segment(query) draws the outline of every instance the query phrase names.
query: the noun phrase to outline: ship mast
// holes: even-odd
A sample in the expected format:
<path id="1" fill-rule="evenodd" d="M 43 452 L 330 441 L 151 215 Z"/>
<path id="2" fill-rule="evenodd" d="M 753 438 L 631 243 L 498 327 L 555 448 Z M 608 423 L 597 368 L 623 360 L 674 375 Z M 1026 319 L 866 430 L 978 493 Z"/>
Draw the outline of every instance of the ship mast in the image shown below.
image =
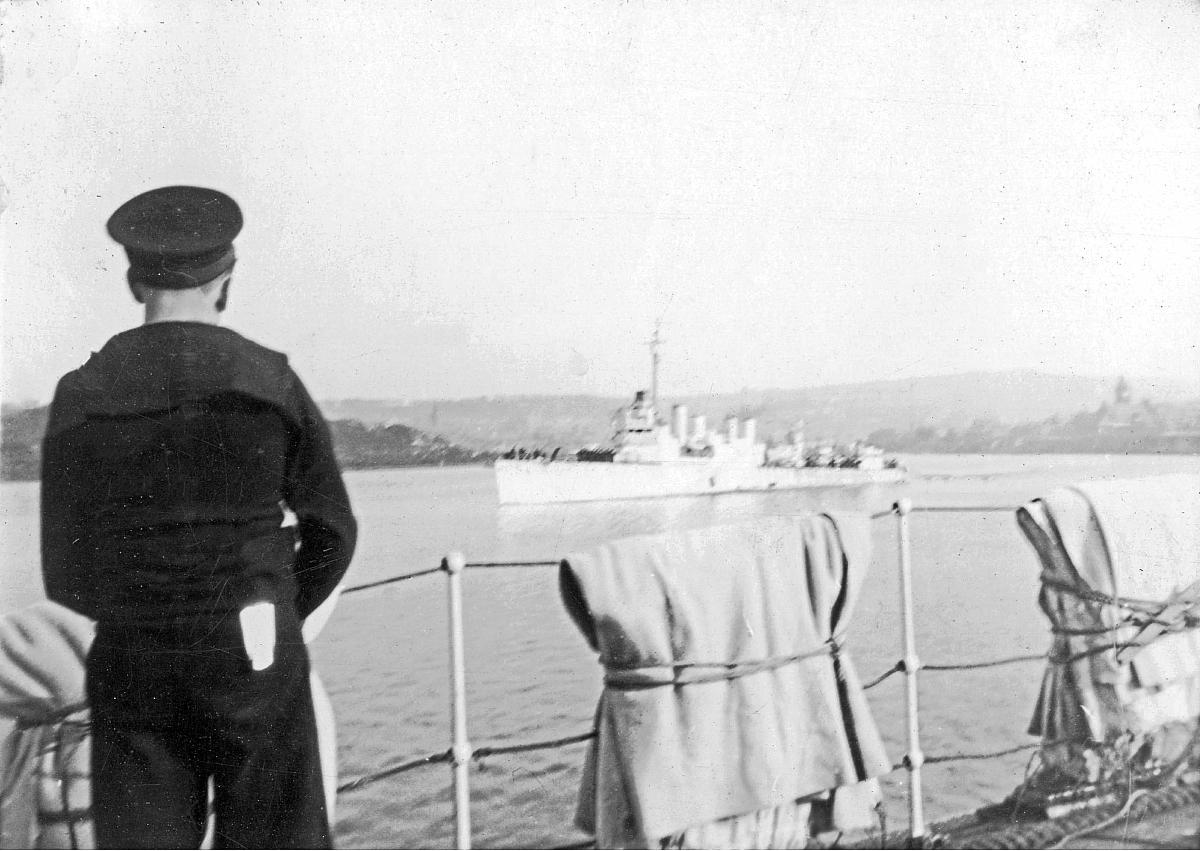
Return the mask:
<path id="1" fill-rule="evenodd" d="M 649 342 L 651 354 L 651 387 L 650 389 L 651 403 L 657 415 L 658 407 L 658 373 L 660 358 L 659 347 L 662 342 L 660 335 L 661 320 L 655 324 L 654 334 Z"/>

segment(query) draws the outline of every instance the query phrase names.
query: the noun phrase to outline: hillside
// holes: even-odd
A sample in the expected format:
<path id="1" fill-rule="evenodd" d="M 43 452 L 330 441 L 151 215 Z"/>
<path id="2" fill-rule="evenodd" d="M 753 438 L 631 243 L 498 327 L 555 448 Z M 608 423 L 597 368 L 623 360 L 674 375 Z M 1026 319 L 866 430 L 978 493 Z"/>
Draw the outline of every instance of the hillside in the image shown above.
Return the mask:
<path id="1" fill-rule="evenodd" d="M 367 425 L 354 421 L 330 421 L 330 427 L 338 460 L 344 469 L 370 469 L 374 468 L 482 463 L 492 460 L 492 455 L 459 446 L 440 436 L 431 435 L 404 425 Z M 20 409 L 5 407 L 0 428 L 0 480 L 35 480 L 40 476 L 41 442 L 46 423 L 47 407 Z"/>
<path id="2" fill-rule="evenodd" d="M 977 373 L 797 389 L 759 389 L 709 396 L 663 397 L 664 408 L 680 402 L 715 424 L 729 414 L 759 417 L 761 435 L 781 434 L 802 419 L 807 436 L 845 441 L 885 430 L 904 432 L 923 427 L 963 429 L 980 420 L 1010 425 L 1070 417 L 1084 411 L 1092 411 L 1111 398 L 1117 378 L 1078 378 L 1031 372 Z M 329 415 L 372 423 L 404 423 L 478 449 L 501 450 L 514 445 L 573 448 L 610 439 L 612 416 L 629 398 L 582 396 L 537 396 L 415 401 L 345 400 L 322 403 Z M 1175 404 L 1189 397 L 1186 389 L 1155 382 L 1131 381 L 1135 398 Z"/>
<path id="3" fill-rule="evenodd" d="M 1200 402 L 1184 388 L 1143 380 L 1130 381 L 1128 404 L 1109 410 L 1117 380 L 1068 377 L 1032 372 L 978 373 L 798 389 L 746 390 L 740 393 L 663 398 L 663 408 L 679 402 L 717 427 L 725 416 L 758 417 L 761 437 L 780 436 L 802 420 L 807 439 L 846 441 L 870 437 L 892 451 L 1191 451 L 1200 437 Z M 347 469 L 484 462 L 513 446 L 572 451 L 583 446 L 606 443 L 612 437 L 614 416 L 633 396 L 625 398 L 594 396 L 529 396 L 417 401 L 353 400 L 326 401 L 320 404 L 331 424 L 338 456 Z M 4 479 L 36 479 L 46 409 L 4 406 L 0 471 Z"/>

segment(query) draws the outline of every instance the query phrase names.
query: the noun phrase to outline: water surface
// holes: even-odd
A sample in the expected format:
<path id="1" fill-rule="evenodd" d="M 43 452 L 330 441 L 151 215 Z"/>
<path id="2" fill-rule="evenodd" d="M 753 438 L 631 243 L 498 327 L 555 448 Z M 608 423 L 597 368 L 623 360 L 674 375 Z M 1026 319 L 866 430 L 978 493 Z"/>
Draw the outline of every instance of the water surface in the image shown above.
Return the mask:
<path id="1" fill-rule="evenodd" d="M 353 584 L 434 566 L 450 550 L 462 550 L 470 560 L 553 559 L 613 537 L 818 509 L 882 511 L 903 495 L 921 506 L 990 506 L 1006 510 L 964 514 L 917 514 L 912 521 L 918 645 L 926 663 L 958 662 L 1045 651 L 1050 640 L 1047 626 L 1036 607 L 1038 564 L 1016 526 L 1011 509 L 1057 485 L 1090 478 L 1200 471 L 1200 456 L 916 456 L 905 459 L 914 476 L 895 487 L 781 492 L 538 507 L 497 507 L 490 469 L 477 467 L 350 472 L 346 477 L 361 524 L 361 543 L 347 582 Z M 435 575 L 346 597 L 312 651 L 337 712 L 342 779 L 449 747 L 445 580 Z M 589 729 L 601 679 L 595 659 L 561 609 L 552 568 L 477 570 L 466 576 L 466 632 L 470 734 L 474 746 L 524 742 L 569 735 Z M 474 838 L 479 847 L 539 847 L 581 840 L 570 827 L 584 745 L 493 759 L 472 773 Z M 1040 663 L 963 673 L 926 672 L 922 679 L 922 737 L 928 755 L 996 749 L 1023 742 L 1041 677 Z M 341 847 L 451 847 L 454 841 L 448 768 L 435 765 L 345 795 L 339 800 L 336 830 Z M 875 523 L 873 570 L 851 626 L 849 646 L 864 681 L 899 657 L 898 587 L 893 518 Z M 7 483 L 0 487 L 0 606 L 9 610 L 41 598 L 37 561 L 37 484 Z M 1006 794 L 1021 779 L 1028 753 L 993 761 L 955 763 L 927 768 L 927 811 L 931 818 L 956 814 Z M 895 677 L 868 693 L 894 762 L 903 755 L 902 681 Z M 903 773 L 886 779 L 893 827 L 904 820 Z"/>

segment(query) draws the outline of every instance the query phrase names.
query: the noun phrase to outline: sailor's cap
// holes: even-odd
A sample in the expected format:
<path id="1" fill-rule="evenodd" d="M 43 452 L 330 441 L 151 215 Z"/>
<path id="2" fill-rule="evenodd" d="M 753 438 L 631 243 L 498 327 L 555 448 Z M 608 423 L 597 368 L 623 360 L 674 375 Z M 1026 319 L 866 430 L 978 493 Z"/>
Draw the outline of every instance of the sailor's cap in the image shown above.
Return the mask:
<path id="1" fill-rule="evenodd" d="M 212 280 L 232 268 L 235 260 L 232 242 L 243 226 L 242 214 L 236 202 L 226 194 L 212 189 L 187 186 L 169 186 L 142 193 L 123 204 L 108 220 L 107 227 L 109 235 L 124 247 L 130 262 L 129 281 L 160 288 L 183 289 L 199 286 Z"/>

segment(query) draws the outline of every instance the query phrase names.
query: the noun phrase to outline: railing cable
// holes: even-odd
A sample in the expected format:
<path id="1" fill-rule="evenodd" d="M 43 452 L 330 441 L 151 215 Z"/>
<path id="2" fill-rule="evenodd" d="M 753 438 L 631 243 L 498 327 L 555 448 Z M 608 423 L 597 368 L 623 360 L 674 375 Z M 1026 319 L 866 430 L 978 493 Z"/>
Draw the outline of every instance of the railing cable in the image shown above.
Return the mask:
<path id="1" fill-rule="evenodd" d="M 480 760 L 486 757 L 508 754 L 522 753 L 546 749 L 562 747 L 584 742 L 596 738 L 597 733 L 594 729 L 584 733 L 552 740 L 504 746 L 486 746 L 475 749 L 470 756 L 474 760 Z"/>
<path id="2" fill-rule="evenodd" d="M 417 768 L 451 761 L 452 755 L 450 749 L 442 752 L 430 754 L 414 760 L 368 774 L 342 784 L 337 787 L 337 793 L 342 793 L 356 790 L 379 781 Z"/>
<path id="3" fill-rule="evenodd" d="M 912 506 L 909 513 L 992 513 L 1016 511 L 1019 507 L 1013 506 Z M 869 514 L 869 519 L 873 521 L 882 519 L 896 515 L 896 510 L 894 508 Z"/>
<path id="4" fill-rule="evenodd" d="M 442 567 L 437 567 L 411 573 L 399 575 L 381 580 L 369 582 L 345 588 L 340 592 L 344 595 L 368 589 L 396 583 L 420 577 L 442 572 Z"/>
<path id="5" fill-rule="evenodd" d="M 904 665 L 902 661 L 898 661 L 897 663 L 872 680 L 862 686 L 863 690 L 868 690 L 880 684 L 892 676 L 905 670 Z"/>
<path id="6" fill-rule="evenodd" d="M 347 587 L 342 590 L 343 595 L 383 586 L 438 573 L 443 572 L 443 568 L 440 566 Z M 560 561 L 507 561 L 505 562 L 487 562 L 467 563 L 465 567 L 470 569 L 537 567 L 558 567 Z"/>
<path id="7" fill-rule="evenodd" d="M 930 664 L 923 664 L 923 670 L 934 671 L 958 671 L 988 668 L 1029 661 L 1047 660 L 1047 653 L 1040 654 L 1030 654 L 1014 656 L 980 662 L 936 665 Z"/>
<path id="8" fill-rule="evenodd" d="M 1062 738 L 1048 741 L 1040 740 L 997 750 L 981 752 L 966 752 L 929 756 L 924 757 L 924 764 L 941 764 L 960 761 L 995 759 L 1038 748 L 1043 750 L 1065 744 L 1073 743 L 1080 744 L 1077 740 L 1066 738 Z M 895 771 L 908 768 L 908 760 L 907 757 L 892 766 L 891 771 Z"/>
<path id="9" fill-rule="evenodd" d="M 946 763 L 958 761 L 994 759 L 1041 747 L 1044 743 L 1037 741 L 994 751 L 959 753 L 925 757 L 925 764 L 933 764 Z"/>
<path id="10" fill-rule="evenodd" d="M 981 513 L 1014 512 L 1018 510 L 1019 506 L 912 506 L 911 513 Z"/>

